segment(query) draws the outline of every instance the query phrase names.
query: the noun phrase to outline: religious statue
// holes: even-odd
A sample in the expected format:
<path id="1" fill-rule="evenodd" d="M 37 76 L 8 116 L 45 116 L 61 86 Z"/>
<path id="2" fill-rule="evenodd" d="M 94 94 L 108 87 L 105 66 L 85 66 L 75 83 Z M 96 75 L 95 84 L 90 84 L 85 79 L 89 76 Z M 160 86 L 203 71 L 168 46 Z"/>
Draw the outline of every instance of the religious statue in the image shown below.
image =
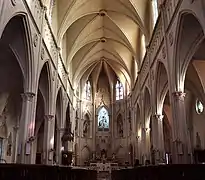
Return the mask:
<path id="1" fill-rule="evenodd" d="M 122 120 L 119 120 L 118 123 L 118 132 L 120 137 L 123 137 L 123 124 Z"/>
<path id="2" fill-rule="evenodd" d="M 76 118 L 75 116 L 76 120 L 75 123 L 76 121 L 75 126 L 75 131 L 79 130 L 78 129 L 78 112 L 76 110 Z"/>
<path id="3" fill-rule="evenodd" d="M 12 139 L 11 132 L 8 139 L 7 150 L 7 156 L 11 156 L 12 152 Z"/>
<path id="4" fill-rule="evenodd" d="M 197 131 L 196 136 L 196 147 L 197 149 L 201 149 L 201 141 L 199 133 Z"/>
<path id="5" fill-rule="evenodd" d="M 116 160 L 116 156 L 114 152 L 112 155 L 112 161 L 115 161 Z"/>
<path id="6" fill-rule="evenodd" d="M 83 136 L 86 137 L 87 137 L 88 133 L 89 124 L 87 120 L 84 122 L 83 129 Z"/>

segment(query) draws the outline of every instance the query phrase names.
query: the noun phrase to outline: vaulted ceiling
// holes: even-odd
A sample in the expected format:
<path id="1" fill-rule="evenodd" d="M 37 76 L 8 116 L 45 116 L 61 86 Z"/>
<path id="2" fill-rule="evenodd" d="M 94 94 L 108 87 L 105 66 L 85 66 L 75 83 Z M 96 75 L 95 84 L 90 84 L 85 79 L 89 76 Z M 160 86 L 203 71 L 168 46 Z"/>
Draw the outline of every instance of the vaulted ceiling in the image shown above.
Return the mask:
<path id="1" fill-rule="evenodd" d="M 66 53 L 65 60 L 69 71 L 72 71 L 72 82 L 78 84 L 82 77 L 88 78 L 91 74 L 96 73 L 95 80 L 96 82 L 102 66 L 106 69 L 107 75 L 111 80 L 114 74 L 120 78 L 122 82 L 126 82 L 130 85 L 133 81 L 132 73 L 133 63 L 136 59 L 137 50 L 139 45 L 139 33 L 141 32 L 146 36 L 148 32 L 146 26 L 146 20 L 147 8 L 150 0 L 58 0 L 58 24 L 59 22 L 58 40 L 61 44 L 63 40 L 66 41 Z"/>

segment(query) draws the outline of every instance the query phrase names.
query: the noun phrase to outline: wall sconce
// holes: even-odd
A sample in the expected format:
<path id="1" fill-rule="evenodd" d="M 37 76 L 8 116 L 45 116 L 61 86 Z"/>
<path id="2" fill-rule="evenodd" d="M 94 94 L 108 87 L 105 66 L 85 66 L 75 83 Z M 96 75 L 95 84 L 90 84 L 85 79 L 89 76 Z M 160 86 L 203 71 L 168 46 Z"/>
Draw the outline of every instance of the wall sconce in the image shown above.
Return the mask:
<path id="1" fill-rule="evenodd" d="M 50 144 L 52 148 L 54 144 L 54 138 L 53 136 L 50 140 Z"/>

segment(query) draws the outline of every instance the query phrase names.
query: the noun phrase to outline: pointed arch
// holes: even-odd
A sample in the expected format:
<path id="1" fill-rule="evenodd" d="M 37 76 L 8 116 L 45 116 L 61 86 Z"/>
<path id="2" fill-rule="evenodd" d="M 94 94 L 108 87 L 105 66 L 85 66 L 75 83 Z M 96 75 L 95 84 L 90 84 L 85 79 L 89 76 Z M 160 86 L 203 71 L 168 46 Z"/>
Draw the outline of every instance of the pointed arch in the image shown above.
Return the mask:
<path id="1" fill-rule="evenodd" d="M 58 91 L 55 102 L 56 102 L 56 112 L 57 126 L 58 128 L 62 128 L 61 127 L 63 123 L 62 121 L 63 109 L 63 91 L 61 87 Z"/>
<path id="2" fill-rule="evenodd" d="M 175 89 L 179 91 L 184 91 L 184 87 L 185 75 L 189 64 L 194 54 L 201 43 L 204 39 L 204 33 L 203 28 L 201 24 L 195 15 L 192 11 L 182 11 L 179 16 L 177 29 L 175 39 L 174 55 L 174 60 L 175 58 L 173 72 L 174 78 L 173 76 L 174 84 L 176 85 Z M 190 25 L 195 28 L 193 29 L 194 28 L 190 28 L 189 29 Z M 187 34 L 189 38 L 185 38 L 187 37 Z"/>
<path id="3" fill-rule="evenodd" d="M 18 61 L 20 67 L 25 80 L 24 83 L 24 91 L 27 92 L 33 92 L 34 90 L 34 83 L 32 83 L 34 79 L 34 74 L 35 76 L 33 65 L 34 67 L 34 58 L 32 42 L 31 36 L 31 32 L 28 18 L 27 14 L 23 13 L 17 13 L 9 19 L 8 20 L 3 30 L 2 34 L 0 34 L 0 46 L 7 47 L 11 50 Z M 18 49 L 23 47 L 23 50 Z M 18 44 L 14 44 L 17 43 L 18 41 Z"/>
<path id="4" fill-rule="evenodd" d="M 41 92 L 45 102 L 45 113 L 48 114 L 50 113 L 51 103 L 51 93 L 52 89 L 51 82 L 51 72 L 50 67 L 48 62 L 45 62 L 40 71 L 40 73 L 38 79 L 38 87 Z"/>
<path id="5" fill-rule="evenodd" d="M 156 112 L 160 114 L 162 113 L 163 105 L 164 101 L 169 89 L 168 79 L 168 75 L 167 70 L 165 66 L 162 62 L 158 61 L 156 71 L 156 76 L 155 81 L 156 79 L 155 88 L 155 95 L 156 99 L 155 99 L 157 107 L 156 105 Z"/>

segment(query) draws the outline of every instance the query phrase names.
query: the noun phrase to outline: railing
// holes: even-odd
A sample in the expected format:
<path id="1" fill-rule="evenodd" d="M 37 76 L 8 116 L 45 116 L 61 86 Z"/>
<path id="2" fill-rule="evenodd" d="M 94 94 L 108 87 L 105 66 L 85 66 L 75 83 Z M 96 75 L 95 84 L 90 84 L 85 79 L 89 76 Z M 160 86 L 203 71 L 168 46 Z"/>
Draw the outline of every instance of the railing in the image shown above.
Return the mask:
<path id="1" fill-rule="evenodd" d="M 204 180 L 205 178 L 205 165 L 164 165 L 160 166 L 157 166 L 141 167 L 130 169 L 117 170 L 112 172 L 112 180 Z"/>
<path id="2" fill-rule="evenodd" d="M 46 13 L 44 17 L 45 18 L 44 21 L 43 34 L 42 36 L 48 51 L 55 67 L 57 67 L 57 63 L 58 55 L 59 52 L 58 51 L 57 43 L 56 42 L 50 26 Z"/>
<path id="3" fill-rule="evenodd" d="M 159 16 L 154 32 L 153 31 L 153 35 L 152 38 L 150 42 L 149 48 L 150 64 L 155 60 L 156 56 L 161 45 L 164 37 L 163 36 L 163 30 L 162 15 Z"/>

